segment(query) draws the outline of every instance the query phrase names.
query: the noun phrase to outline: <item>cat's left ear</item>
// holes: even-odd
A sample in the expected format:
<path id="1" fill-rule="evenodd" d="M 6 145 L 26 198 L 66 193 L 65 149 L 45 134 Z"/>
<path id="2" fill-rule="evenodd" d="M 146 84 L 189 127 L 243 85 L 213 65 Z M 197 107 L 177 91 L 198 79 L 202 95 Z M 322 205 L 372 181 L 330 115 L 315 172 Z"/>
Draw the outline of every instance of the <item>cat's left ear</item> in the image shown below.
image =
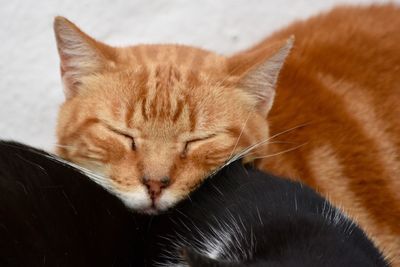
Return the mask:
<path id="1" fill-rule="evenodd" d="M 291 36 L 284 44 L 280 44 L 277 49 L 268 47 L 267 49 L 258 50 L 241 55 L 232 57 L 230 60 L 234 65 L 230 67 L 239 69 L 242 68 L 242 73 L 238 74 L 241 76 L 238 86 L 252 97 L 254 98 L 257 111 L 266 116 L 272 106 L 275 95 L 276 84 L 278 79 L 279 74 L 292 47 L 294 42 L 294 36 Z M 260 58 L 264 58 L 264 60 L 260 62 Z"/>
<path id="2" fill-rule="evenodd" d="M 73 97 L 78 93 L 80 85 L 85 77 L 98 73 L 113 66 L 115 57 L 115 49 L 94 39 L 79 29 L 75 24 L 63 17 L 57 16 L 54 21 L 54 29 L 60 60 L 61 73 L 63 82 L 65 95 L 67 99 Z"/>

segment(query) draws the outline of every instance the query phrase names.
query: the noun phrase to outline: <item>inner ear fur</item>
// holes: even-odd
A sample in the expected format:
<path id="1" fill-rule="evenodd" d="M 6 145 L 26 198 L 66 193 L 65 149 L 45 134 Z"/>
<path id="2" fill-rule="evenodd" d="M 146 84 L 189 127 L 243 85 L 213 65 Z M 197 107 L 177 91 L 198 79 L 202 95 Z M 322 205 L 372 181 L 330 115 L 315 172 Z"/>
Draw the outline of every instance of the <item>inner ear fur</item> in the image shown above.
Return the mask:
<path id="1" fill-rule="evenodd" d="M 275 94 L 276 84 L 281 70 L 284 64 L 285 60 L 289 54 L 294 42 L 294 37 L 292 36 L 285 41 L 276 42 L 267 47 L 259 49 L 251 50 L 235 55 L 228 59 L 228 70 L 230 75 L 239 77 L 238 87 L 243 90 L 253 98 L 255 102 L 255 109 L 263 115 L 266 115 L 272 106 Z"/>
<path id="2" fill-rule="evenodd" d="M 113 66 L 116 54 L 116 50 L 112 47 L 98 41 L 97 41 L 82 31 L 74 24 L 66 18 L 58 16 L 54 21 L 54 29 L 60 61 L 61 74 L 63 82 L 65 94 L 67 98 L 73 97 L 76 93 L 83 77 L 100 72 Z"/>

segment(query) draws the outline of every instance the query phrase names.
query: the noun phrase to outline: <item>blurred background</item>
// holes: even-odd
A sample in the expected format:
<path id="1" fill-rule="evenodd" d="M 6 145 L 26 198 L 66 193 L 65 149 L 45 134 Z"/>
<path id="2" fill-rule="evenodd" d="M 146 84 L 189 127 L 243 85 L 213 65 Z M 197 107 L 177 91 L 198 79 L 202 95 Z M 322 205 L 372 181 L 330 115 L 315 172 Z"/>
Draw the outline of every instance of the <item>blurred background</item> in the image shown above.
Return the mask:
<path id="1" fill-rule="evenodd" d="M 272 32 L 294 20 L 304 18 L 339 4 L 358 4 L 383 3 L 389 1 L 355 0 L 210 0 L 193 1 L 183 0 L 115 0 L 109 1 L 81 0 L 77 1 L 61 0 L 40 0 L 36 1 L 22 0 L 0 1 L 0 139 L 10 139 L 20 141 L 35 146 L 51 150 L 55 141 L 55 124 L 58 107 L 63 100 L 63 95 L 59 72 L 59 64 L 52 27 L 53 16 L 60 15 L 67 17 L 92 36 L 111 45 L 125 45 L 141 43 L 179 43 L 197 46 L 224 54 L 231 54 L 253 44 Z"/>

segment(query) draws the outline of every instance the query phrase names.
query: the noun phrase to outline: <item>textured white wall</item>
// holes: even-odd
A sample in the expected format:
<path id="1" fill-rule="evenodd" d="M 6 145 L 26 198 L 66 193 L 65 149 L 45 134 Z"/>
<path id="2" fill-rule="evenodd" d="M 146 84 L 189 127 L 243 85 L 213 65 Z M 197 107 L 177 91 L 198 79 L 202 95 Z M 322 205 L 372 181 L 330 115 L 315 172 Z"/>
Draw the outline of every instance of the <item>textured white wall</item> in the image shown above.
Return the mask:
<path id="1" fill-rule="evenodd" d="M 209 0 L 196 1 L 182 0 L 117 0 L 107 1 L 81 0 L 77 1 L 65 0 L 39 0 L 35 1 L 23 0 L 0 0 L 0 139 L 11 139 L 21 141 L 32 145 L 50 149 L 55 141 L 54 133 L 57 109 L 63 98 L 59 74 L 58 61 L 52 29 L 53 16 L 62 15 L 78 24 L 85 31 L 96 38 L 114 45 L 161 42 L 166 43 L 181 43 L 194 45 L 224 53 L 232 53 L 250 45 L 295 19 L 304 18 L 339 3 L 358 3 L 385 2 L 387 1 L 355 0 L 348 1 L 340 0 Z"/>

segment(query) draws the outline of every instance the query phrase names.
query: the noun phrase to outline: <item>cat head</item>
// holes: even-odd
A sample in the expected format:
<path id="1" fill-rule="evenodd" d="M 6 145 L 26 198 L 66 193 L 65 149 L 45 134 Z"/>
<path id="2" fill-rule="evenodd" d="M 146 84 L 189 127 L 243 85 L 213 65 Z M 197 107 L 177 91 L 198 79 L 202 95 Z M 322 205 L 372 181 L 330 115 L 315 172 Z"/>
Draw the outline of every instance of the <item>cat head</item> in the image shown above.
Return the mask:
<path id="1" fill-rule="evenodd" d="M 269 132 L 265 117 L 273 103 L 274 91 L 279 72 L 294 40 L 280 42 L 257 52 L 242 53 L 228 58 L 197 48 L 178 45 L 142 45 L 126 47 L 113 47 L 97 41 L 86 34 L 65 18 L 56 17 L 54 27 L 61 64 L 61 73 L 66 99 L 59 111 L 57 130 L 58 143 L 57 153 L 64 158 L 86 168 L 95 174 L 97 180 L 106 185 L 131 208 L 139 212 L 154 213 L 168 209 L 184 198 L 208 176 L 230 160 L 243 156 L 246 162 L 258 157 L 267 143 Z M 252 146 L 258 144 L 257 149 Z"/>

